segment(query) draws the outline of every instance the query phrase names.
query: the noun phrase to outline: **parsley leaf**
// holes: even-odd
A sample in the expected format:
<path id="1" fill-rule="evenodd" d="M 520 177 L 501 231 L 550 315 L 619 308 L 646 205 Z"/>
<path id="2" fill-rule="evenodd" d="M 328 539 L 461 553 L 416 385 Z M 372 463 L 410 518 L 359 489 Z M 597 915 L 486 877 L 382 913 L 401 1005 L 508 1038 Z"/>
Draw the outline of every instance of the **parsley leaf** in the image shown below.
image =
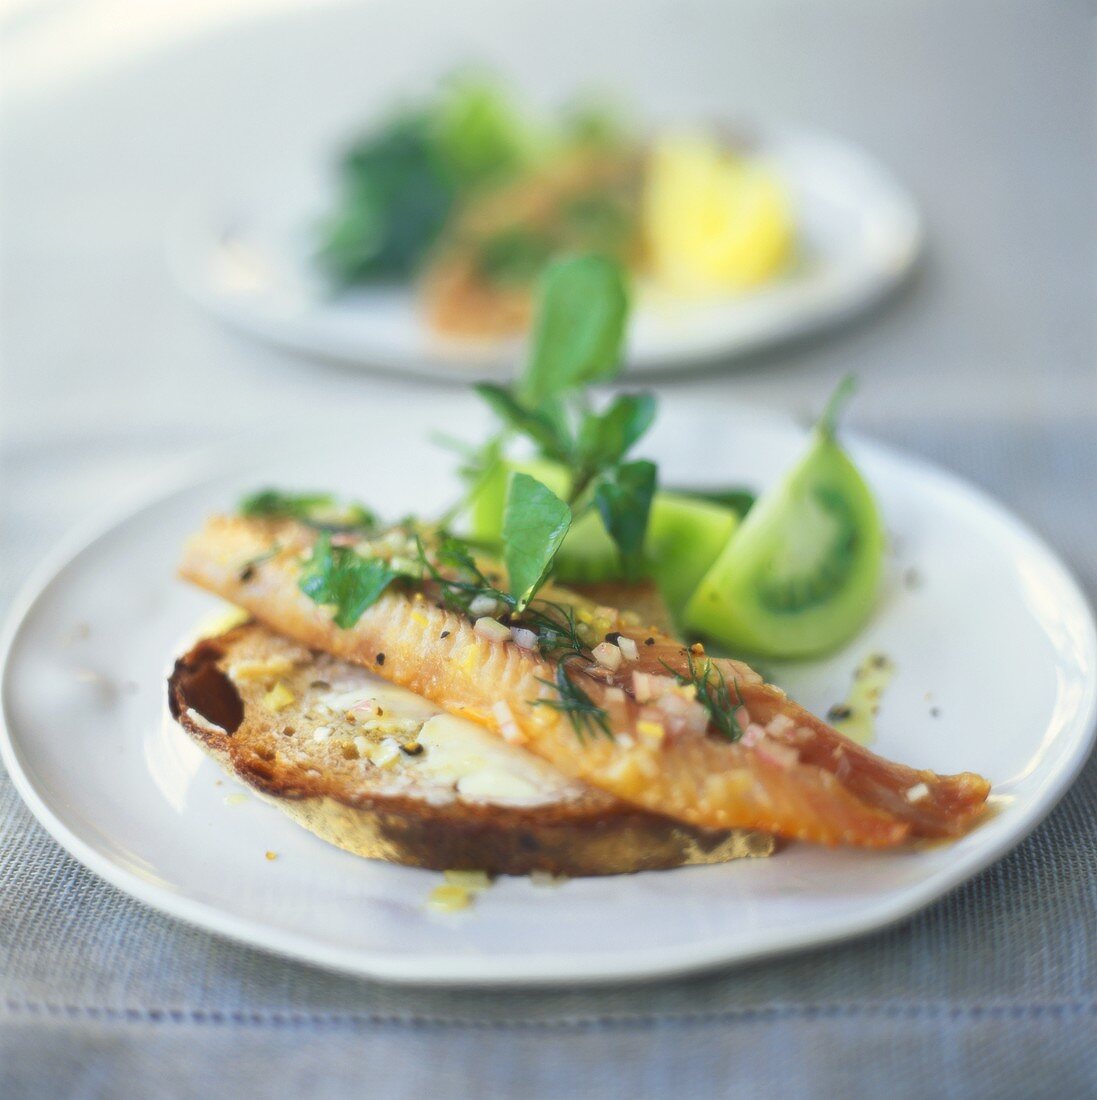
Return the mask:
<path id="1" fill-rule="evenodd" d="M 643 571 L 642 553 L 652 498 L 656 487 L 657 473 L 655 465 L 644 459 L 620 465 L 604 474 L 595 486 L 594 501 L 606 530 L 616 543 L 619 549 L 626 578 L 635 580 Z"/>
<path id="2" fill-rule="evenodd" d="M 364 558 L 351 548 L 332 545 L 330 535 L 325 532 L 318 539 L 313 548 L 312 555 L 304 567 L 299 582 L 299 588 L 317 604 L 330 604 L 335 606 L 334 622 L 341 628 L 348 629 L 356 624 L 363 613 L 378 600 L 387 587 L 402 574 L 380 559 Z"/>
<path id="3" fill-rule="evenodd" d="M 516 610 L 522 611 L 545 581 L 555 556 L 572 522 L 571 508 L 539 481 L 526 474 L 518 472 L 512 476 L 508 490 L 503 521 L 504 558 L 507 568 L 510 591 L 516 602 Z"/>
<path id="4" fill-rule="evenodd" d="M 536 406 L 545 399 L 582 385 L 612 377 L 619 368 L 629 306 L 625 275 L 620 266 L 595 254 L 557 260 L 547 268 L 540 282 L 539 303 L 531 339 L 531 355 L 521 383 L 520 399 L 527 408 Z"/>

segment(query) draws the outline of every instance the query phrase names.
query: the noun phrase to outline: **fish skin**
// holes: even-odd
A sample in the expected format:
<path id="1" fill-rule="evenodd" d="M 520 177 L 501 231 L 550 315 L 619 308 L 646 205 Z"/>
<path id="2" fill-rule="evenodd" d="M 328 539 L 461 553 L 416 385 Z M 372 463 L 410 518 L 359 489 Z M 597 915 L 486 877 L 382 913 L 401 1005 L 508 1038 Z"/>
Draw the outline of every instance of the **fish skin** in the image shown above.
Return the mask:
<path id="1" fill-rule="evenodd" d="M 946 777 L 892 763 L 854 743 L 799 706 L 742 662 L 715 658 L 713 663 L 736 688 L 752 722 L 764 726 L 778 713 L 790 720 L 785 732 L 766 735 L 797 753 L 795 762 L 775 760 L 762 750 L 708 734 L 679 734 L 652 745 L 638 733 L 639 704 L 629 695 L 623 705 L 605 702 L 609 687 L 628 687 L 633 671 L 667 675 L 666 666 L 685 672 L 688 650 L 679 642 L 654 629 L 645 630 L 626 612 L 614 612 L 613 628 L 638 642 L 639 657 L 606 683 L 581 672 L 574 676 L 595 703 L 607 705 L 616 739 L 592 733 L 580 740 L 566 715 L 544 704 L 557 698 L 551 682 L 557 663 L 511 642 L 494 642 L 478 634 L 466 616 L 406 587 L 393 586 L 347 631 L 334 626 L 329 610 L 316 605 L 297 587 L 301 564 L 316 536 L 312 530 L 294 522 L 217 516 L 186 544 L 180 575 L 242 607 L 271 628 L 299 642 L 369 668 L 454 713 L 471 718 L 552 762 L 560 771 L 643 808 L 706 828 L 751 828 L 822 844 L 889 848 L 910 838 L 960 836 L 982 815 L 991 784 L 973 772 Z M 281 551 L 241 575 L 241 567 L 278 544 Z M 548 596 L 587 606 L 561 589 L 547 589 Z M 922 784 L 929 793 L 912 803 L 906 793 Z M 512 723 L 499 718 L 499 702 L 506 703 Z"/>

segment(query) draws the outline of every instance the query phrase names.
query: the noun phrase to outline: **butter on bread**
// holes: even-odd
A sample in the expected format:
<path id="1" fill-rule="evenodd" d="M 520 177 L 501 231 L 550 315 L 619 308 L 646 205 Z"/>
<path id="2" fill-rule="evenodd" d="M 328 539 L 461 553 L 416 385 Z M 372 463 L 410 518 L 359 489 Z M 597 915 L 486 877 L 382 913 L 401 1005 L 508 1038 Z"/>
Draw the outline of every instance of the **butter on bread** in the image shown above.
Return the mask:
<path id="1" fill-rule="evenodd" d="M 659 869 L 771 854 L 776 844 L 770 835 L 744 830 L 717 831 L 694 828 L 627 805 L 611 795 L 566 777 L 524 748 L 508 744 L 467 719 L 442 713 L 428 701 L 390 684 L 362 668 L 310 650 L 249 621 L 196 643 L 176 662 L 168 684 L 169 707 L 174 720 L 230 773 L 319 837 L 356 854 L 424 868 L 482 870 L 497 874 L 601 875 Z"/>

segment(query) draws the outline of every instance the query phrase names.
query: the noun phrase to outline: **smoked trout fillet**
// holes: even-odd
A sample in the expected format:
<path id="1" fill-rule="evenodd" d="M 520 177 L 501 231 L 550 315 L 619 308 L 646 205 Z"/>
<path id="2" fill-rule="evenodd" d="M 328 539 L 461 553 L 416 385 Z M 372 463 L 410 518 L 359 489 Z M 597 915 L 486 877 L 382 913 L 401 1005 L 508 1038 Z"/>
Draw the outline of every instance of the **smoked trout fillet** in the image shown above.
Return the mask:
<path id="1" fill-rule="evenodd" d="M 345 629 L 335 625 L 332 608 L 316 603 L 299 586 L 319 534 L 297 521 L 215 516 L 187 543 L 180 568 L 181 576 L 243 608 L 266 626 L 311 648 L 357 663 L 551 762 L 559 771 L 645 809 L 706 829 L 748 828 L 827 845 L 893 846 L 912 838 L 954 837 L 963 833 L 982 815 L 991 784 L 974 773 L 945 776 L 889 762 L 846 738 L 798 705 L 741 661 L 708 658 L 699 644 L 690 647 L 643 623 L 632 613 L 595 605 L 549 584 L 520 615 L 486 593 L 475 594 L 466 574 L 398 529 L 366 541 L 352 534 L 329 536 L 367 558 L 378 558 L 411 575 L 396 580 Z M 492 586 L 502 585 L 501 570 L 479 561 Z"/>

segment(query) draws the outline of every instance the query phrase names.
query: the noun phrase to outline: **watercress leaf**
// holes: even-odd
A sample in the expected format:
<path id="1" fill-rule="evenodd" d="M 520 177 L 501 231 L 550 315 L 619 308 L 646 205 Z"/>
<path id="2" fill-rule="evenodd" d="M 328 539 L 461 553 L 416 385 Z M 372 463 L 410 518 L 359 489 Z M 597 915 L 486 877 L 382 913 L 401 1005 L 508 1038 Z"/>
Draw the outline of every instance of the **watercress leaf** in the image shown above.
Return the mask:
<path id="1" fill-rule="evenodd" d="M 580 424 L 576 449 L 578 463 L 587 469 L 596 470 L 616 464 L 649 428 L 655 418 L 656 402 L 652 394 L 619 395 L 603 414 L 589 413 Z"/>
<path id="2" fill-rule="evenodd" d="M 334 500 L 331 495 L 318 493 L 288 493 L 272 488 L 267 488 L 244 497 L 237 508 L 242 516 L 257 517 L 304 518 L 317 509 L 334 507 Z"/>
<path id="3" fill-rule="evenodd" d="M 333 546 L 329 535 L 326 531 L 318 539 L 299 579 L 299 588 L 315 603 L 335 606 L 334 622 L 342 628 L 347 629 L 355 625 L 363 613 L 378 600 L 390 583 L 402 575 L 383 560 L 364 558 L 351 548 Z"/>
<path id="4" fill-rule="evenodd" d="M 571 508 L 543 484 L 527 474 L 517 472 L 512 476 L 508 489 L 503 521 L 504 560 L 507 567 L 510 592 L 516 601 L 516 610 L 521 611 L 529 603 L 548 575 L 554 558 L 572 522 Z"/>
<path id="5" fill-rule="evenodd" d="M 603 474 L 595 486 L 594 501 L 606 530 L 617 545 L 621 555 L 623 571 L 627 579 L 636 579 L 642 571 L 642 550 L 646 533 L 651 503 L 656 487 L 657 473 L 655 465 L 645 459 L 623 464 Z"/>
<path id="6" fill-rule="evenodd" d="M 521 404 L 507 388 L 491 383 L 478 383 L 473 388 L 502 421 L 508 427 L 535 442 L 546 456 L 559 461 L 568 462 L 568 442 L 562 425 L 551 402 L 545 410 L 534 411 Z"/>
<path id="7" fill-rule="evenodd" d="M 526 407 L 535 407 L 544 399 L 582 385 L 612 377 L 619 369 L 629 305 L 625 275 L 621 266 L 594 254 L 556 260 L 547 267 L 540 281 L 537 308 L 531 340 L 531 354 L 520 388 L 519 396 Z"/>

